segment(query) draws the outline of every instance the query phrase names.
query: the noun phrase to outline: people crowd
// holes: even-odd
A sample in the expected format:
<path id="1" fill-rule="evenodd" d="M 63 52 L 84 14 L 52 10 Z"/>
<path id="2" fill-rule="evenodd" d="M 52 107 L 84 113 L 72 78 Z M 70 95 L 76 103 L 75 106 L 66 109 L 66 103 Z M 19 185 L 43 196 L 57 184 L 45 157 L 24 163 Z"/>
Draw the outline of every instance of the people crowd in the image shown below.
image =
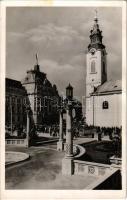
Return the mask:
<path id="1" fill-rule="evenodd" d="M 58 136 L 59 132 L 59 127 L 56 123 L 56 125 L 44 125 L 40 128 L 39 129 L 38 131 L 44 133 L 49 133 L 51 137 L 52 136 L 56 136 L 54 137 Z"/>
<path id="2" fill-rule="evenodd" d="M 110 139 L 113 139 L 114 135 L 115 136 L 121 137 L 122 126 L 120 127 L 106 127 L 92 126 L 86 126 L 86 130 L 90 130 L 95 129 L 97 133 L 101 134 L 102 135 L 103 133 L 103 136 L 109 135 Z"/>
<path id="3" fill-rule="evenodd" d="M 105 136 L 109 136 L 110 139 L 113 139 L 114 136 L 118 136 L 120 139 L 121 135 L 122 127 L 103 127 L 95 126 L 89 125 L 91 126 L 86 125 L 84 126 L 78 125 L 80 126 L 72 126 L 73 137 L 76 138 L 81 136 L 82 135 L 82 136 L 86 134 L 95 132 L 99 134 L 101 138 L 102 137 Z M 59 137 L 59 125 L 57 124 L 53 125 L 42 125 L 39 129 L 38 127 L 37 132 L 46 133 L 50 134 L 50 136 L 57 137 Z M 26 131 L 22 128 L 19 128 L 17 132 L 17 136 L 21 137 L 25 136 L 21 134 L 25 133 L 23 134 L 25 134 Z M 63 131 L 64 135 L 66 135 L 66 126 L 64 126 Z M 9 137 L 7 136 L 11 134 L 8 134 L 8 131 L 7 131 L 5 132 L 7 133 L 6 136 Z M 13 134 L 16 128 L 13 127 Z M 82 134 L 79 134 L 81 133 L 82 131 Z"/>

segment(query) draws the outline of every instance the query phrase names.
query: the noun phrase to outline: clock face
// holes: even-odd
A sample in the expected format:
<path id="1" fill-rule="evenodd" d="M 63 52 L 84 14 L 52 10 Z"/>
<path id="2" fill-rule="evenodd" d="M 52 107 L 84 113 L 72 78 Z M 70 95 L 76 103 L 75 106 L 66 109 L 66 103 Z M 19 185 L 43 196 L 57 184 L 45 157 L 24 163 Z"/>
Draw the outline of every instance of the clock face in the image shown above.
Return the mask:
<path id="1" fill-rule="evenodd" d="M 93 55 L 94 54 L 96 50 L 93 48 L 90 50 L 90 53 Z"/>

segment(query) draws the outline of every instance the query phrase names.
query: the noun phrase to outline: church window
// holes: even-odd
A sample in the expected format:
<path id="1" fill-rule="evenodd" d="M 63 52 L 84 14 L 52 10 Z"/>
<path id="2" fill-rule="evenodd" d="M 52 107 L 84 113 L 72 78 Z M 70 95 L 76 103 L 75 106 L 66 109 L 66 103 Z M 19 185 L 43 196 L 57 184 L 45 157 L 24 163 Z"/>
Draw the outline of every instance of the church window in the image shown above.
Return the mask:
<path id="1" fill-rule="evenodd" d="M 97 42 L 96 41 L 96 37 L 93 37 L 92 40 L 93 43 Z"/>
<path id="2" fill-rule="evenodd" d="M 92 61 L 91 64 L 91 73 L 95 73 L 96 72 L 95 69 L 95 61 Z"/>
<path id="3" fill-rule="evenodd" d="M 104 109 L 108 109 L 109 106 L 108 101 L 104 101 L 102 105 L 103 110 Z"/>
<path id="4" fill-rule="evenodd" d="M 107 73 L 105 71 L 105 63 L 103 61 L 103 74 Z"/>

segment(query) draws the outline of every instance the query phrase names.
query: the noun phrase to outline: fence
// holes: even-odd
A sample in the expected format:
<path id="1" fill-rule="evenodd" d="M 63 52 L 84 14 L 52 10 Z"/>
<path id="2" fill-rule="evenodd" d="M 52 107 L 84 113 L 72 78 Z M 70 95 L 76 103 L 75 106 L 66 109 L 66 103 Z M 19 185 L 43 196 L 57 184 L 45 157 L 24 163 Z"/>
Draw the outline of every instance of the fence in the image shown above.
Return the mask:
<path id="1" fill-rule="evenodd" d="M 6 139 L 5 142 L 6 145 L 11 145 L 15 146 L 13 145 L 20 146 L 26 146 L 27 148 L 28 144 L 28 140 L 26 139 Z"/>
<path id="2" fill-rule="evenodd" d="M 79 175 L 88 175 L 97 177 L 97 180 L 92 183 L 93 184 L 88 185 L 86 189 L 95 189 L 93 190 L 100 189 L 121 189 L 122 186 L 121 181 L 121 174 L 120 169 L 114 167 L 110 165 L 97 163 L 91 162 L 82 161 L 78 160 L 74 160 L 74 174 Z"/>
<path id="3" fill-rule="evenodd" d="M 110 165 L 103 164 L 99 163 L 89 162 L 78 160 L 74 160 L 74 174 L 81 175 L 87 174 L 95 176 L 102 176 L 104 175 L 111 170 Z"/>

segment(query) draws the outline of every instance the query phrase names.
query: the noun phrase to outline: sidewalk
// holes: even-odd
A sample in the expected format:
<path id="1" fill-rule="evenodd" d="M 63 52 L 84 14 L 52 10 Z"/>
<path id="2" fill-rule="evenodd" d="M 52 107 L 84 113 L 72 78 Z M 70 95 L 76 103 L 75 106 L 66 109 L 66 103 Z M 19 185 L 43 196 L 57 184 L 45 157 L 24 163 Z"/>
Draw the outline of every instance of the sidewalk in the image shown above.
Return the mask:
<path id="1" fill-rule="evenodd" d="M 79 144 L 89 143 L 97 140 L 94 138 L 75 138 L 74 140 L 73 138 L 73 143 L 76 144 L 81 145 Z"/>

